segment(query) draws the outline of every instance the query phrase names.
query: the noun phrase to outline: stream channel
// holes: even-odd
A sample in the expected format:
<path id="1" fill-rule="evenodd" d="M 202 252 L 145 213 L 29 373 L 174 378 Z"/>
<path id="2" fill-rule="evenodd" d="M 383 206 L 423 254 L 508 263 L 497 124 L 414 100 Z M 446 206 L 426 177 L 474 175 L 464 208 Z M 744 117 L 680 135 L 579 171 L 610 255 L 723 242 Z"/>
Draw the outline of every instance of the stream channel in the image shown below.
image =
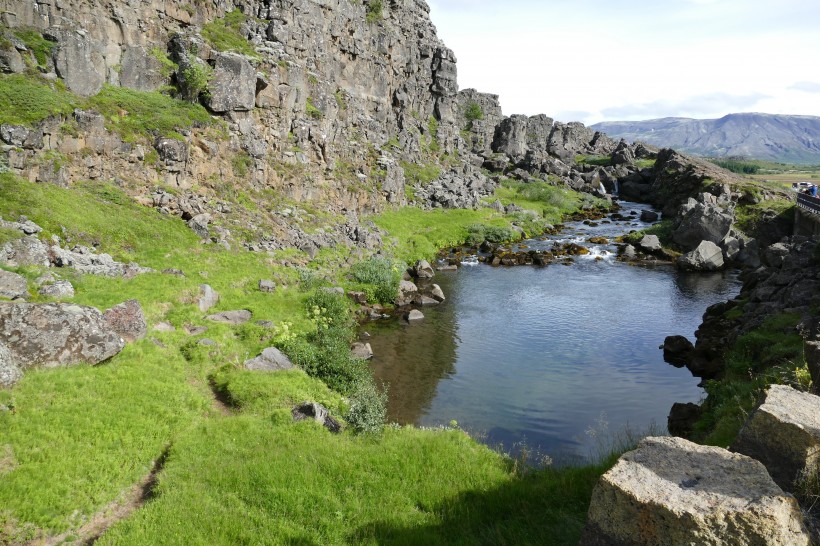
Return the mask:
<path id="1" fill-rule="evenodd" d="M 370 343 L 375 354 L 371 365 L 376 382 L 388 384 L 388 421 L 421 426 L 446 426 L 452 422 L 489 445 L 517 455 L 525 445 L 528 451 L 548 455 L 557 465 L 588 461 L 624 430 L 666 432 L 666 418 L 673 402 L 698 402 L 704 394 L 688 371 L 664 363 L 659 347 L 668 335 L 681 334 L 692 340 L 708 305 L 735 297 L 741 286 L 734 273 L 680 273 L 670 266 L 647 268 L 617 262 L 615 245 L 590 244 L 589 238 L 599 236 L 610 240 L 629 231 L 650 226 L 637 218 L 649 206 L 621 201 L 624 222 L 606 219 L 589 224 L 570 222 L 559 235 L 521 242 L 531 249 L 550 249 L 554 243 L 576 242 L 590 249 L 590 254 L 574 257 L 572 265 L 493 267 L 480 263 L 462 264 L 457 272 L 437 272 L 433 281 L 441 286 L 447 298 L 440 306 L 422 308 L 426 319 L 412 324 L 395 318 L 365 323 L 361 329 L 362 339 Z"/>

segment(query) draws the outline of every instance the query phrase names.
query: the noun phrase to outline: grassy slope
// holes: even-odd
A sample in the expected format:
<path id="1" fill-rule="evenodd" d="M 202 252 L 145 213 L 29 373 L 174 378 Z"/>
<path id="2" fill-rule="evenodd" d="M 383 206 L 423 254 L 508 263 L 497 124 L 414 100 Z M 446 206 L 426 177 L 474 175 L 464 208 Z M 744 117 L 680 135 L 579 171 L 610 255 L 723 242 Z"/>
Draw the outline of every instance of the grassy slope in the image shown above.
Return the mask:
<path id="1" fill-rule="evenodd" d="M 178 328 L 172 333 L 153 332 L 101 366 L 30 371 L 14 389 L 0 390 L 0 402 L 15 409 L 0 415 L 0 544 L 73 529 L 114 501 L 146 474 L 169 445 L 171 454 L 155 500 L 103 537 L 101 544 L 231 544 L 244 542 L 387 543 L 451 542 L 566 543 L 577 541 L 593 485 L 603 468 L 549 470 L 521 475 L 510 461 L 456 431 L 389 429 L 381 436 L 330 435 L 310 424 L 290 424 L 290 406 L 305 399 L 321 401 L 338 415 L 347 409 L 347 402 L 320 382 L 299 371 L 257 376 L 236 367 L 278 338 L 309 333 L 315 326 L 302 309 L 305 295 L 296 289 L 296 273 L 278 267 L 267 255 L 228 251 L 217 246 L 201 246 L 183 222 L 132 203 L 116 186 L 83 182 L 70 190 L 26 181 L 0 173 L 0 217 L 14 219 L 22 213 L 45 228 L 45 238 L 53 234 L 84 244 L 97 243 L 117 258 L 161 270 L 171 266 L 185 271 L 186 278 L 152 272 L 129 280 L 82 276 L 57 269 L 76 284 L 75 302 L 105 308 L 129 298 L 140 300 L 151 324 L 166 319 Z M 486 210 L 422 213 L 414 209 L 392 215 L 401 248 L 408 236 L 399 229 L 412 217 L 433 242 L 459 242 L 469 224 L 488 219 Z M 209 282 L 222 296 L 218 309 L 250 308 L 256 319 L 274 320 L 279 327 L 273 331 L 251 324 L 235 328 L 206 322 L 194 304 L 200 283 Z M 214 403 L 209 383 L 232 400 L 239 415 L 225 417 Z M 292 287 L 267 295 L 256 290 L 257 280 L 270 277 L 287 280 Z M 181 328 L 187 324 L 208 326 L 206 334 L 189 338 Z M 216 340 L 216 347 L 197 345 L 201 336 Z M 41 272 L 27 267 L 20 272 L 33 279 Z M 497 225 L 508 225 L 508 220 L 497 216 Z"/>

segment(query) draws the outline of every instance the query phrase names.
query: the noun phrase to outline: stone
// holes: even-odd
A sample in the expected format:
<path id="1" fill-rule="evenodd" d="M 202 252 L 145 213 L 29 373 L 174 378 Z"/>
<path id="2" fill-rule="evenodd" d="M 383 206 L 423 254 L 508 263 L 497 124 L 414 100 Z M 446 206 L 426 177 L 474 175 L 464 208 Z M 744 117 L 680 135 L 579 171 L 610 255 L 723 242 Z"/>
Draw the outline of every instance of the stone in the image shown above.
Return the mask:
<path id="1" fill-rule="evenodd" d="M 405 314 L 405 319 L 409 322 L 419 321 L 425 318 L 422 312 L 414 309 Z"/>
<path id="2" fill-rule="evenodd" d="M 163 67 L 157 58 L 142 46 L 127 46 L 122 55 L 120 75 L 120 86 L 142 91 L 155 91 L 165 84 L 168 79 L 163 73 Z"/>
<path id="3" fill-rule="evenodd" d="M 252 316 L 251 312 L 247 310 L 235 310 L 231 311 L 226 311 L 206 316 L 206 319 L 216 322 L 224 323 L 234 325 L 240 325 L 250 320 Z"/>
<path id="4" fill-rule="evenodd" d="M 438 284 L 433 284 L 430 293 L 431 297 L 437 301 L 442 303 L 446 299 L 442 289 Z"/>
<path id="5" fill-rule="evenodd" d="M 327 408 L 322 405 L 315 402 L 305 402 L 296 406 L 292 410 L 292 416 L 294 421 L 299 421 L 307 419 L 312 419 L 326 428 L 333 433 L 339 433 L 342 428 L 340 422 L 331 416 Z"/>
<path id="6" fill-rule="evenodd" d="M 418 291 L 418 287 L 413 282 L 405 280 L 401 280 L 399 286 L 397 297 L 394 303 L 399 307 L 408 305 L 412 303 Z"/>
<path id="7" fill-rule="evenodd" d="M 213 75 L 208 84 L 209 97 L 208 102 L 209 108 L 215 112 L 220 113 L 232 111 L 250 111 L 255 107 L 257 75 L 256 71 L 246 58 L 236 53 L 222 53 L 216 58 Z"/>
<path id="8" fill-rule="evenodd" d="M 748 457 L 715 447 L 698 445 L 681 438 L 667 437 L 650 437 L 643 440 L 636 449 L 621 456 L 615 466 L 601 477 L 593 492 L 586 525 L 580 544 L 584 546 L 641 545 L 645 546 L 696 544 L 725 545 L 763 544 L 770 545 L 810 545 L 810 540 L 802 522 L 802 515 L 796 500 L 781 490 L 771 479 L 762 464 Z"/>
<path id="9" fill-rule="evenodd" d="M 22 372 L 15 362 L 14 356 L 10 350 L 0 341 L 0 387 L 9 387 L 13 385 L 21 379 L 23 375 Z"/>
<path id="10" fill-rule="evenodd" d="M 9 73 L 23 73 L 26 69 L 26 65 L 22 55 L 17 50 L 12 44 L 7 47 L 0 47 L 0 72 L 8 74 Z M 0 38 L 5 38 L 4 36 L 0 36 Z"/>
<path id="11" fill-rule="evenodd" d="M 714 204 L 708 203 L 695 202 L 691 207 L 682 217 L 678 226 L 672 233 L 673 241 L 687 250 L 691 250 L 698 246 L 703 240 L 718 244 L 729 234 L 733 221 L 733 216 Z"/>
<path id="12" fill-rule="evenodd" d="M 645 235 L 638 244 L 638 245 L 642 251 L 649 253 L 657 252 L 661 250 L 662 246 L 657 235 Z"/>
<path id="13" fill-rule="evenodd" d="M 702 410 L 700 405 L 692 403 L 680 403 L 676 402 L 673 405 L 667 418 L 667 427 L 670 434 L 672 435 L 686 438 L 693 432 L 694 425 L 701 415 Z"/>
<path id="14" fill-rule="evenodd" d="M 293 369 L 295 366 L 289 358 L 277 348 L 271 347 L 263 350 L 261 354 L 254 358 L 244 361 L 244 368 L 254 371 L 277 371 Z"/>
<path id="15" fill-rule="evenodd" d="M 64 80 L 66 87 L 71 91 L 80 96 L 87 97 L 97 94 L 102 88 L 105 81 L 105 62 L 103 58 L 100 44 L 83 32 L 66 29 L 57 29 L 49 35 L 57 40 L 58 44 L 54 57 L 57 75 Z"/>
<path id="16" fill-rule="evenodd" d="M 794 492 L 795 482 L 799 480 L 804 472 L 816 472 L 820 461 L 820 396 L 798 391 L 786 385 L 771 385 L 768 389 L 763 403 L 753 411 L 741 429 L 731 450 L 755 458 L 763 463 L 776 483 L 785 490 Z"/>
<path id="17" fill-rule="evenodd" d="M 361 305 L 367 305 L 367 294 L 362 291 L 347 291 L 347 297 L 355 303 Z"/>
<path id="18" fill-rule="evenodd" d="M 200 287 L 200 296 L 198 302 L 198 307 L 201 312 L 206 312 L 218 303 L 219 299 L 219 293 L 214 290 L 209 284 L 202 284 Z"/>
<path id="19" fill-rule="evenodd" d="M 374 354 L 370 344 L 361 342 L 354 342 L 351 346 L 351 357 L 366 360 L 373 358 Z"/>
<path id="20" fill-rule="evenodd" d="M 645 210 L 641 211 L 640 220 L 644 222 L 654 222 L 658 221 L 659 217 L 658 213 L 654 211 Z"/>
<path id="21" fill-rule="evenodd" d="M 166 163 L 184 163 L 188 161 L 189 154 L 187 142 L 172 138 L 159 138 L 154 142 L 154 146 L 161 160 Z"/>
<path id="22" fill-rule="evenodd" d="M 694 349 L 694 345 L 686 337 L 678 335 L 673 335 L 665 338 L 663 345 L 663 355 L 664 361 L 676 367 L 685 367 L 691 360 Z"/>
<path id="23" fill-rule="evenodd" d="M 14 355 L 15 361 L 22 370 L 34 366 L 54 367 L 82 363 L 97 364 L 119 353 L 125 344 L 119 335 L 108 327 L 102 314 L 95 308 L 71 304 L 57 303 L 36 304 L 32 303 L 0 303 L 0 340 Z"/>
<path id="24" fill-rule="evenodd" d="M 25 299 L 28 295 L 28 285 L 25 278 L 15 273 L 3 270 L 0 270 L 0 297 L 11 299 Z"/>
<path id="25" fill-rule="evenodd" d="M 260 292 L 271 293 L 275 292 L 276 288 L 276 283 L 271 280 L 260 280 L 258 285 Z"/>
<path id="26" fill-rule="evenodd" d="M 109 328 L 115 332 L 127 342 L 133 342 L 144 338 L 147 333 L 147 322 L 143 311 L 140 304 L 137 300 L 131 299 L 117 305 L 107 310 L 103 315 L 105 321 Z"/>
<path id="27" fill-rule="evenodd" d="M 713 242 L 704 240 L 693 250 L 679 257 L 676 263 L 679 269 L 690 271 L 717 271 L 724 267 L 723 251 Z"/>
<path id="28" fill-rule="evenodd" d="M 160 332 L 172 332 L 177 330 L 170 322 L 162 321 L 154 325 L 153 330 Z"/>
<path id="29" fill-rule="evenodd" d="M 44 296 L 50 297 L 58 299 L 73 298 L 75 295 L 75 291 L 73 286 L 68 280 L 58 280 L 50 284 L 45 284 L 39 288 L 38 293 Z"/>
<path id="30" fill-rule="evenodd" d="M 429 279 L 433 278 L 435 274 L 432 266 L 425 260 L 419 260 L 413 267 L 411 273 L 415 278 L 422 279 Z"/>
<path id="31" fill-rule="evenodd" d="M 820 393 L 820 340 L 814 339 L 812 340 L 804 341 L 804 353 L 806 364 L 812 380 L 812 392 L 816 394 Z"/>
<path id="32" fill-rule="evenodd" d="M 195 216 L 188 221 L 188 225 L 200 238 L 205 239 L 210 238 L 210 233 L 208 226 L 212 219 L 211 215 L 208 213 L 203 213 Z"/>
<path id="33" fill-rule="evenodd" d="M 190 336 L 195 336 L 200 335 L 208 331 L 208 328 L 204 326 L 186 325 L 184 328 L 185 332 Z"/>

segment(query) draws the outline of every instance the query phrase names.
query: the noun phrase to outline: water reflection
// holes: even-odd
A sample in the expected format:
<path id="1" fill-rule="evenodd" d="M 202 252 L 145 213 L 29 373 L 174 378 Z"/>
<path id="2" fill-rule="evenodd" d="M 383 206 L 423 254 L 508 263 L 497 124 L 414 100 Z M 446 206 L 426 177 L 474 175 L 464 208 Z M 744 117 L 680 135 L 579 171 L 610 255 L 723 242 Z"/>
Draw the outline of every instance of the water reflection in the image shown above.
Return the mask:
<path id="1" fill-rule="evenodd" d="M 501 444 L 508 449 L 523 441 L 556 457 L 585 455 L 597 440 L 584 432 L 606 421 L 610 432 L 626 425 L 643 429 L 655 421 L 665 429 L 666 416 L 673 401 L 697 401 L 702 393 L 686 370 L 664 364 L 659 345 L 667 335 L 682 334 L 691 338 L 707 306 L 732 297 L 739 288 L 732 274 L 679 274 L 670 268 L 645 269 L 622 264 L 610 259 L 598 260 L 580 257 L 573 266 L 494 268 L 487 266 L 465 267 L 454 273 L 439 273 L 436 279 L 449 299 L 441 306 L 423 309 L 427 318 L 419 325 L 388 321 L 365 325 L 375 354 L 373 369 L 376 380 L 389 383 L 389 417 L 396 422 L 435 426 L 456 419 L 461 427 L 483 434 L 488 444 Z M 584 241 L 593 235 L 611 236 L 625 226 L 612 223 L 598 226 L 571 226 L 560 238 L 575 237 Z M 597 255 L 614 252 L 614 247 L 602 245 Z"/>

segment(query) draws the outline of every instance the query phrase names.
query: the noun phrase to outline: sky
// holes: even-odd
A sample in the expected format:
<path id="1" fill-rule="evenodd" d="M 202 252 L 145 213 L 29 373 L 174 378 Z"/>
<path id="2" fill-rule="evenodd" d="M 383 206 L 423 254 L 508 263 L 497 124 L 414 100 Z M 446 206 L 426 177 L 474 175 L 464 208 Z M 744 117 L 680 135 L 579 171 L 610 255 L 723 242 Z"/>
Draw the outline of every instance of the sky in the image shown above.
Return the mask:
<path id="1" fill-rule="evenodd" d="M 471 88 L 499 95 L 504 115 L 542 113 L 560 121 L 580 121 L 588 125 L 602 121 L 655 119 L 665 117 L 717 118 L 736 111 L 820 116 L 820 0 L 427 0 L 440 38 L 456 53 L 460 89 Z"/>

